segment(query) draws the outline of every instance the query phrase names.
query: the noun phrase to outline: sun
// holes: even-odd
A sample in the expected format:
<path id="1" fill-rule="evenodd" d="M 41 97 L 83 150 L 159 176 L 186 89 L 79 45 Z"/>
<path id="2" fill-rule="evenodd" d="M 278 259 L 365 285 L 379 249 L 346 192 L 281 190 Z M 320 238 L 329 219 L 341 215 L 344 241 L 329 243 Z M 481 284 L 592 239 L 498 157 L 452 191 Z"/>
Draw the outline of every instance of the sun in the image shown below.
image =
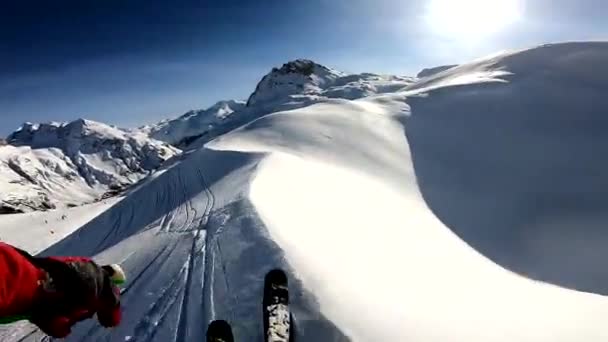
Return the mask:
<path id="1" fill-rule="evenodd" d="M 445 38 L 474 41 L 483 39 L 505 30 L 521 19 L 523 15 L 523 0 L 429 0 L 426 7 L 425 16 L 426 23 L 435 34 Z"/>

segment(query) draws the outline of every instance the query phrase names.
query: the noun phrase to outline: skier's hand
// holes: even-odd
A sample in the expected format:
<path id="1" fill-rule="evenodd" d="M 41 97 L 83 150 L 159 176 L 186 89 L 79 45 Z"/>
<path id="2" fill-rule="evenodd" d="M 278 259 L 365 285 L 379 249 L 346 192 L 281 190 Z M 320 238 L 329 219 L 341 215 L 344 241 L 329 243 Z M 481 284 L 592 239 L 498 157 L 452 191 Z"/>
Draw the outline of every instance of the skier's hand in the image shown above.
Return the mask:
<path id="1" fill-rule="evenodd" d="M 101 297 L 99 302 L 100 304 L 97 310 L 97 319 L 101 325 L 107 328 L 118 326 L 121 320 L 121 310 L 119 298 L 120 296 L 120 289 L 117 287 L 112 285 L 111 287 L 108 287 L 103 290 L 100 296 Z"/>
<path id="2" fill-rule="evenodd" d="M 51 258 L 36 258 L 36 264 L 47 272 L 49 276 L 46 282 L 42 286 L 42 293 L 31 315 L 30 321 L 38 326 L 44 332 L 53 337 L 64 337 L 69 334 L 72 326 L 78 322 L 92 317 L 96 313 L 101 324 L 106 327 L 117 325 L 120 321 L 120 311 L 119 292 L 110 279 L 110 275 L 105 267 L 101 267 L 91 260 L 81 260 L 68 258 L 64 261 Z"/>

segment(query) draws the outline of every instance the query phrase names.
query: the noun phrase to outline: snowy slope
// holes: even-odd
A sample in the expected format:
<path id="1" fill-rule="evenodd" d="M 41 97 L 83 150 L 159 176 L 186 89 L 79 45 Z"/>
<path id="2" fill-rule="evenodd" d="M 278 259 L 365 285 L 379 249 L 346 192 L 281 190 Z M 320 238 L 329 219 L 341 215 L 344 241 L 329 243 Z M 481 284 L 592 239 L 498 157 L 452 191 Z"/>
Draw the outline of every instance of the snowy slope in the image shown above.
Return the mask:
<path id="1" fill-rule="evenodd" d="M 496 262 L 518 273 L 560 285 L 585 291 L 608 294 L 608 276 L 602 264 L 608 253 L 604 252 L 608 239 L 606 232 L 608 182 L 604 174 L 608 164 L 602 153 L 608 146 L 606 111 L 608 107 L 608 43 L 550 44 L 529 50 L 517 51 L 481 59 L 446 71 L 412 86 L 408 102 L 411 107 L 411 116 L 407 124 L 408 136 L 421 189 L 426 201 L 440 219 L 469 244 Z"/>
<path id="2" fill-rule="evenodd" d="M 436 74 L 450 69 L 457 66 L 458 65 L 446 65 L 444 66 L 440 66 L 428 68 L 426 68 L 420 71 L 416 76 L 418 78 L 423 78 L 432 76 Z"/>
<path id="3" fill-rule="evenodd" d="M 353 74 L 344 76 L 335 80 L 333 84 L 325 89 L 320 95 L 329 98 L 339 98 L 352 100 L 378 94 L 391 93 L 398 91 L 414 83 L 415 78 L 403 76 L 385 75 L 381 75 L 369 73 L 363 73 L 361 74 Z"/>
<path id="4" fill-rule="evenodd" d="M 61 240 L 72 233 L 79 228 L 123 199 L 122 197 L 113 197 L 95 203 L 83 205 L 78 207 L 59 209 L 48 211 L 40 211 L 2 216 L 0 220 L 0 240 L 9 242 L 18 247 L 26 249 L 32 253 L 38 253 Z"/>
<path id="5" fill-rule="evenodd" d="M 289 272 L 297 341 L 607 341 L 604 317 L 608 317 L 608 282 L 603 264 L 607 234 L 605 227 L 603 157 L 594 152 L 604 148 L 608 101 L 599 95 L 607 91 L 608 43 L 581 43 L 546 46 L 479 60 L 429 77 L 405 91 L 353 100 L 327 99 L 303 108 L 266 115 L 207 144 L 205 148 L 183 154 L 137 190 L 43 254 L 86 254 L 102 262 L 122 262 L 130 277 L 123 297 L 124 323 L 116 329 L 104 331 L 93 322 L 82 322 L 67 341 L 203 341 L 207 321 L 220 318 L 231 322 L 237 341 L 261 341 L 261 285 L 265 271 L 280 266 Z M 25 323 L 0 330 L 2 341 L 37 341 L 41 334 Z M 534 281 L 516 273 L 523 273 L 558 285 Z"/>
<path id="6" fill-rule="evenodd" d="M 18 212 L 76 205 L 96 200 L 108 192 L 115 192 L 135 183 L 148 175 L 165 161 L 180 151 L 169 145 L 149 138 L 143 134 L 135 132 L 128 132 L 96 122 L 81 119 L 67 124 L 33 124 L 27 123 L 7 138 L 9 145 L 0 146 L 0 208 L 5 212 Z"/>

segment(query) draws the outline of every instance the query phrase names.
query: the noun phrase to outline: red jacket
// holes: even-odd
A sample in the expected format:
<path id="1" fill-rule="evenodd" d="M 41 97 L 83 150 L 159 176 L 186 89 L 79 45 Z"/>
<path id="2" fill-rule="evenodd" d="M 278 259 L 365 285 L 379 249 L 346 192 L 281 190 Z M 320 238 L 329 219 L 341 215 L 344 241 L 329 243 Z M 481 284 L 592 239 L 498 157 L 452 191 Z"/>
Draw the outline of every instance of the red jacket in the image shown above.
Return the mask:
<path id="1" fill-rule="evenodd" d="M 45 272 L 39 269 L 32 264 L 23 256 L 12 247 L 4 243 L 0 242 L 0 317 L 15 316 L 25 314 L 30 310 L 38 291 L 39 286 L 38 281 L 45 277 Z"/>
<path id="2" fill-rule="evenodd" d="M 30 259 L 9 245 L 0 242 L 0 318 L 23 315 L 27 317 L 34 309 L 44 309 L 44 317 L 31 321 L 51 337 L 62 338 L 69 334 L 73 325 L 78 322 L 91 317 L 96 313 L 99 323 L 105 327 L 111 327 L 116 326 L 120 323 L 121 317 L 120 305 L 116 299 L 119 297 L 119 290 L 116 286 L 112 286 L 115 298 L 104 298 L 98 295 L 96 297 L 83 300 L 76 306 L 65 308 L 60 312 L 53 312 L 54 306 L 48 307 L 36 307 L 40 303 L 47 303 L 54 298 L 69 297 L 70 293 L 54 293 L 45 291 L 43 282 L 47 280 L 47 272 L 35 266 Z M 52 259 L 66 263 L 90 263 L 91 259 L 83 257 L 52 257 Z"/>

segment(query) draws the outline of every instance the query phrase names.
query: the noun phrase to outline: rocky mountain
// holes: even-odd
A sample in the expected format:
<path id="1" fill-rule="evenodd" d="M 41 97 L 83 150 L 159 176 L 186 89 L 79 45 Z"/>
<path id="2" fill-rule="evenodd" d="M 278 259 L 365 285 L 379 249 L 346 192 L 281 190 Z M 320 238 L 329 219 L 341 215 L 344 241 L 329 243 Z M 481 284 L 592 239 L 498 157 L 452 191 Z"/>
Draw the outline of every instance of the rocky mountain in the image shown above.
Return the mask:
<path id="1" fill-rule="evenodd" d="M 131 132 L 89 120 L 80 119 L 69 123 L 50 123 L 38 124 L 26 123 L 19 129 L 7 137 L 7 145 L 0 148 L 0 213 L 6 213 L 55 208 L 59 206 L 74 206 L 93 201 L 120 191 L 144 178 L 156 169 L 166 160 L 179 153 L 178 149 L 168 144 L 151 138 L 140 132 Z"/>
<path id="2" fill-rule="evenodd" d="M 290 96 L 305 95 L 318 95 L 326 88 L 332 84 L 337 79 L 345 75 L 338 71 L 326 67 L 309 60 L 301 59 L 283 64 L 281 68 L 273 68 L 271 72 L 262 78 L 256 87 L 255 91 L 251 94 L 246 105 L 250 107 L 262 104 L 266 104 L 279 101 L 283 101 Z"/>
<path id="3" fill-rule="evenodd" d="M 240 111 L 245 108 L 245 102 L 241 101 L 230 100 L 226 101 L 220 101 L 206 109 L 190 111 L 177 118 L 168 120 L 164 120 L 155 125 L 141 127 L 141 131 L 151 137 L 171 144 L 175 146 L 183 146 L 193 137 L 199 137 L 223 122 L 229 116 L 236 111 Z"/>
<path id="4" fill-rule="evenodd" d="M 326 98 L 336 98 L 355 99 L 375 94 L 392 92 L 411 84 L 416 80 L 411 77 L 405 77 L 373 74 L 371 73 L 349 74 L 321 65 L 309 60 L 300 59 L 286 63 L 281 68 L 273 68 L 270 73 L 263 77 L 247 101 L 247 106 L 266 106 L 278 103 L 293 102 L 309 102 Z"/>
<path id="5" fill-rule="evenodd" d="M 231 100 L 220 101 L 206 109 L 192 110 L 174 119 L 169 119 L 133 130 L 127 130 L 88 120 L 81 119 L 68 123 L 46 123 L 40 124 L 26 123 L 19 129 L 7 137 L 5 147 L 0 140 L 0 211 L 4 213 L 47 209 L 64 206 L 75 206 L 115 194 L 144 178 L 155 170 L 166 160 L 179 153 L 181 149 L 194 149 L 221 135 L 268 113 L 299 108 L 331 99 L 345 99 L 352 100 L 374 95 L 398 91 L 414 83 L 417 78 L 367 73 L 348 74 L 305 59 L 298 59 L 274 68 L 260 80 L 247 101 Z"/>
<path id="6" fill-rule="evenodd" d="M 373 95 L 394 92 L 413 84 L 417 78 L 404 76 L 380 75 L 371 73 L 349 74 L 330 68 L 306 59 L 298 59 L 274 68 L 260 80 L 246 102 L 233 100 L 221 101 L 206 109 L 190 111 L 179 117 L 171 120 L 164 120 L 155 125 L 141 127 L 140 131 L 155 139 L 167 142 L 179 148 L 185 148 L 199 139 L 198 145 L 265 114 L 278 111 L 295 109 L 334 98 L 353 100 Z"/>

